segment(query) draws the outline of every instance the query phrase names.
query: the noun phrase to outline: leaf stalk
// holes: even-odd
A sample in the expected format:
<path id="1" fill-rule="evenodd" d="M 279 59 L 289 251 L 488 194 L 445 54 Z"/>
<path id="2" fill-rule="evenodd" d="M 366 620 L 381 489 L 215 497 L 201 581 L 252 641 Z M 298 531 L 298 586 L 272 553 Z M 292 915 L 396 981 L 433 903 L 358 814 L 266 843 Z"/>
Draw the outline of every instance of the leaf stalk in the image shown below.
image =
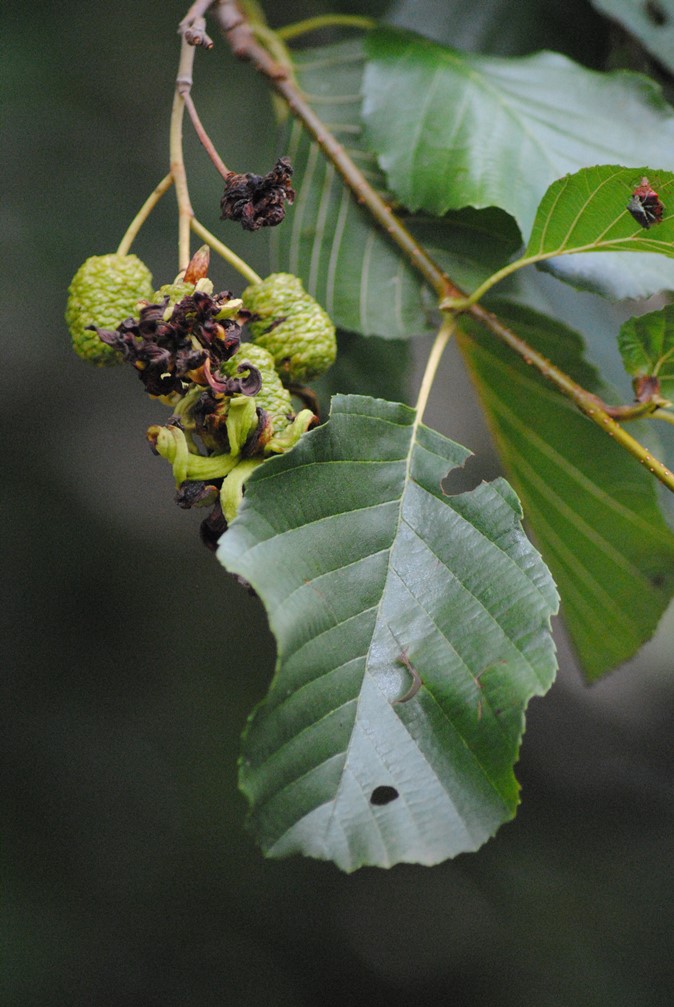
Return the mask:
<path id="1" fill-rule="evenodd" d="M 366 31 L 374 29 L 378 24 L 375 20 L 366 16 L 354 15 L 325 14 L 311 17 L 276 29 L 276 35 L 285 42 L 311 32 L 325 28 L 338 27 L 352 27 Z"/>
<path id="2" fill-rule="evenodd" d="M 415 429 L 422 421 L 423 417 L 441 358 L 446 347 L 456 328 L 456 321 L 454 317 L 445 317 L 435 339 L 428 358 L 422 379 L 415 408 L 416 412 Z"/>

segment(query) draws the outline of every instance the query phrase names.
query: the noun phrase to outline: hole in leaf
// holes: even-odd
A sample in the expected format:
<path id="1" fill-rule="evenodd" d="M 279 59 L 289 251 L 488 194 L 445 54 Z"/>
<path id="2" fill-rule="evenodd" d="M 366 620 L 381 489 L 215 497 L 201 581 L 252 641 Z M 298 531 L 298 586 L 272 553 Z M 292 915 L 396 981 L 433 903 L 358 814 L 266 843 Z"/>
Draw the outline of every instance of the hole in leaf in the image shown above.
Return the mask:
<path id="1" fill-rule="evenodd" d="M 655 0 L 647 0 L 644 10 L 647 17 L 654 26 L 662 26 L 668 22 L 668 16 L 659 3 Z"/>
<path id="2" fill-rule="evenodd" d="M 456 496 L 473 490 L 484 481 L 490 481 L 500 474 L 498 464 L 495 459 L 486 458 L 482 455 L 471 454 L 462 467 L 455 468 L 442 480 L 442 491 L 445 496 Z"/>
<path id="3" fill-rule="evenodd" d="M 383 785 L 375 788 L 372 793 L 370 800 L 373 805 L 381 806 L 389 803 L 399 797 L 398 791 L 394 787 Z"/>

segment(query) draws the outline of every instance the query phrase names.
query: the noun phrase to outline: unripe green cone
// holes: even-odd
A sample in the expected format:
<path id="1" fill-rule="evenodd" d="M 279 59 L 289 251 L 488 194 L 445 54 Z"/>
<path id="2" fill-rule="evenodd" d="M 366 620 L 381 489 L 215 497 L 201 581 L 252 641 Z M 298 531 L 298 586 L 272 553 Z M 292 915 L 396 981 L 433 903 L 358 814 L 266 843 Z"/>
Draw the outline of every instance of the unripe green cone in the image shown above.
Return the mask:
<path id="1" fill-rule="evenodd" d="M 98 366 L 120 363 L 122 359 L 120 354 L 111 347 L 103 343 L 95 331 L 86 329 L 92 324 L 100 328 L 114 329 L 127 317 L 137 314 L 136 307 L 138 300 L 152 298 L 152 277 L 150 271 L 136 255 L 112 254 L 89 257 L 77 271 L 69 287 L 65 317 L 76 353 L 82 358 Z"/>
<path id="2" fill-rule="evenodd" d="M 241 345 L 235 354 L 221 366 L 222 373 L 230 377 L 238 376 L 237 366 L 247 361 L 261 372 L 262 384 L 261 389 L 255 397 L 255 405 L 268 412 L 273 432 L 277 433 L 287 427 L 293 414 L 292 402 L 289 392 L 283 385 L 275 369 L 274 360 L 270 353 L 262 347 L 253 343 L 246 343 Z"/>
<path id="3" fill-rule="evenodd" d="M 336 356 L 335 328 L 329 317 L 313 297 L 305 291 L 300 280 L 291 274 L 277 273 L 271 275 L 261 282 L 247 287 L 242 294 L 244 306 L 256 316 L 248 325 L 254 342 L 269 351 L 274 358 L 276 369 L 285 383 L 303 383 L 319 376 L 331 366 Z"/>

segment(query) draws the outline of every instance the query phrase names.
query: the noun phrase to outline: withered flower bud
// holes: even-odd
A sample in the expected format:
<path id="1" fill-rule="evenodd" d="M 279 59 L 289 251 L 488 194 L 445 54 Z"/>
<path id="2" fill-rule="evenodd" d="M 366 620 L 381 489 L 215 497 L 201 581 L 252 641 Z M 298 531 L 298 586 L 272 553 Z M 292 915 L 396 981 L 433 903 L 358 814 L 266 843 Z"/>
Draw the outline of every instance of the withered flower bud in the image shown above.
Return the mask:
<path id="1" fill-rule="evenodd" d="M 175 498 L 177 505 L 183 509 L 190 509 L 193 507 L 200 507 L 213 506 L 216 502 L 218 498 L 219 486 L 203 481 L 187 481 L 182 483 L 176 491 Z"/>
<path id="2" fill-rule="evenodd" d="M 285 214 L 285 202 L 293 204 L 295 193 L 289 182 L 294 171 L 288 157 L 280 157 L 273 168 L 266 176 L 259 176 L 251 173 L 239 174 L 232 173 L 226 183 L 221 202 L 221 219 L 239 221 L 245 230 L 256 231 L 263 226 L 275 226 L 283 221 Z"/>
<path id="3" fill-rule="evenodd" d="M 227 529 L 227 522 L 223 514 L 219 501 L 217 501 L 211 513 L 202 522 L 200 526 L 200 536 L 203 543 L 210 551 L 216 551 L 221 536 Z"/>
<path id="4" fill-rule="evenodd" d="M 213 296 L 202 291 L 196 290 L 177 301 L 167 317 L 166 309 L 168 301 L 165 297 L 162 304 L 145 302 L 137 319 L 127 318 L 114 330 L 96 329 L 101 341 L 119 351 L 123 358 L 135 367 L 149 394 L 156 396 L 184 395 L 192 382 L 206 386 L 211 385 L 210 374 L 218 371 L 221 363 L 233 356 L 240 344 L 240 325 L 233 317 L 216 321 L 230 297 L 227 291 Z M 225 387 L 217 390 L 231 394 Z"/>

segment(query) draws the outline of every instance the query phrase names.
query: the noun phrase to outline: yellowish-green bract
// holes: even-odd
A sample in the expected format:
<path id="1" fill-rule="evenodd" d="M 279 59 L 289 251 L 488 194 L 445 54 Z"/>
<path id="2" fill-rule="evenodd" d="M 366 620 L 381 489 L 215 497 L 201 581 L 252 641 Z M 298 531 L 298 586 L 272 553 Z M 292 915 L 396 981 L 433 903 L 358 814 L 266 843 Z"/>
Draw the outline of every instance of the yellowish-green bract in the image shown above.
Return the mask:
<path id="1" fill-rule="evenodd" d="M 69 329 L 75 351 L 80 357 L 97 366 L 121 363 L 122 359 L 119 353 L 111 347 L 103 343 L 95 331 L 86 328 L 92 324 L 100 328 L 115 328 L 126 318 L 137 313 L 137 301 L 144 299 L 151 299 L 153 290 L 151 272 L 137 256 L 113 254 L 89 257 L 80 267 L 73 278 L 69 290 L 65 319 Z"/>
<path id="2" fill-rule="evenodd" d="M 228 376 L 236 376 L 238 367 L 246 361 L 259 370 L 262 378 L 262 387 L 255 397 L 256 405 L 266 411 L 269 415 L 273 431 L 276 433 L 287 427 L 294 414 L 290 394 L 283 385 L 275 369 L 274 359 L 269 352 L 262 347 L 253 343 L 246 343 L 241 345 L 235 354 L 222 365 L 222 372 Z"/>
<path id="3" fill-rule="evenodd" d="M 152 299 L 153 303 L 161 303 L 164 297 L 168 297 L 169 301 L 169 306 L 175 304 L 184 298 L 194 293 L 195 287 L 194 283 L 187 283 L 183 280 L 177 279 L 172 283 L 164 284 L 153 294 Z"/>
<path id="4" fill-rule="evenodd" d="M 254 342 L 269 351 L 274 359 L 276 369 L 285 384 L 304 383 L 322 375 L 334 362 L 336 354 L 336 342 L 335 327 L 327 314 L 311 295 L 305 291 L 299 278 L 288 273 L 274 273 L 259 283 L 248 286 L 242 294 L 244 306 L 254 315 L 248 326 Z"/>

